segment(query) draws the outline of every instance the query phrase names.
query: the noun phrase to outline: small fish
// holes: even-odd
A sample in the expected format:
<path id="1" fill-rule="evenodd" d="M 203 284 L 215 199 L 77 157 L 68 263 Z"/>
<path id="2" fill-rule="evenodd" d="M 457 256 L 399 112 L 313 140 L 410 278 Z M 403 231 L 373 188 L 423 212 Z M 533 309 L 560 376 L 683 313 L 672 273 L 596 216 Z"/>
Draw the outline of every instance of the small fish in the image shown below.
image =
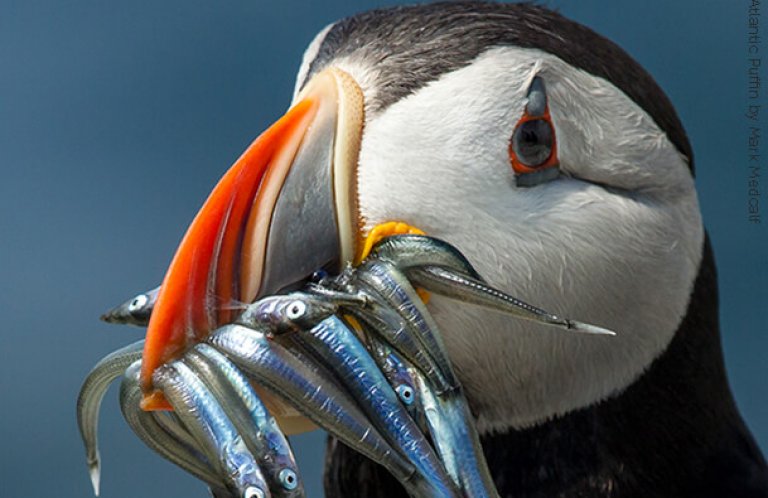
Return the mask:
<path id="1" fill-rule="evenodd" d="M 153 379 L 163 391 L 184 425 L 196 440 L 206 458 L 222 479 L 227 487 L 243 498 L 265 498 L 270 495 L 269 487 L 255 458 L 217 399 L 199 377 L 184 362 L 176 361 L 157 369 Z"/>
<path id="2" fill-rule="evenodd" d="M 208 484 L 211 489 L 220 496 L 225 496 L 226 485 L 223 477 L 216 474 L 211 464 L 197 442 L 187 430 L 175 413 L 147 412 L 140 408 L 142 393 L 140 386 L 140 375 L 141 361 L 136 361 L 126 371 L 121 384 L 119 397 L 121 410 L 126 421 L 137 436 L 150 448 L 171 462 Z"/>
<path id="3" fill-rule="evenodd" d="M 424 481 L 419 484 L 424 487 L 422 491 L 427 496 L 459 497 L 460 494 L 425 437 L 411 417 L 365 347 L 346 323 L 336 316 L 331 316 L 310 330 L 302 332 L 307 344 L 339 378 L 367 415 L 372 425 L 381 431 L 393 446 L 409 459 L 418 470 L 418 477 Z"/>
<path id="4" fill-rule="evenodd" d="M 347 445 L 387 468 L 402 483 L 408 487 L 414 486 L 415 469 L 413 465 L 401 456 L 370 423 L 356 402 L 338 382 L 327 372 L 274 341 L 269 339 L 265 331 L 252 329 L 242 325 L 228 325 L 217 330 L 207 339 L 208 343 L 231 360 L 251 379 L 268 388 L 286 400 L 314 423 L 332 434 Z"/>
<path id="5" fill-rule="evenodd" d="M 273 498 L 296 498 L 304 496 L 303 486 L 300 481 L 296 462 L 287 439 L 247 379 L 234 364 L 223 355 L 207 344 L 201 343 L 187 353 L 183 360 L 203 381 L 217 400 L 255 458 L 268 484 Z"/>
<path id="6" fill-rule="evenodd" d="M 389 344 L 379 338 L 371 331 L 365 328 L 366 339 L 374 359 L 403 404 L 413 420 L 418 424 L 422 431 L 426 433 L 428 429 L 426 422 L 423 403 L 418 388 L 417 382 L 425 383 L 423 375 L 416 371 L 416 367 L 409 364 L 398 355 Z"/>
<path id="7" fill-rule="evenodd" d="M 380 338 L 415 366 L 429 379 L 436 390 L 441 393 L 454 389 L 457 381 L 449 381 L 451 373 L 444 371 L 414 333 L 410 324 L 377 293 L 375 289 L 361 287 L 361 291 L 366 293 L 368 300 L 368 306 L 345 310 L 350 314 L 369 331 L 372 336 Z"/>
<path id="8" fill-rule="evenodd" d="M 141 340 L 120 349 L 108 355 L 98 362 L 83 382 L 77 401 L 77 422 L 86 451 L 88 468 L 94 492 L 98 497 L 100 482 L 100 462 L 97 433 L 98 429 L 98 420 L 101 403 L 106 392 L 112 382 L 123 374 L 130 365 L 141 358 L 144 342 Z"/>
<path id="9" fill-rule="evenodd" d="M 264 327 L 272 334 L 278 334 L 309 329 L 321 321 L 337 312 L 338 308 L 337 303 L 319 296 L 314 296 L 301 292 L 297 292 L 289 294 L 264 297 L 249 306 L 235 322 L 252 328 L 257 327 Z"/>
<path id="10" fill-rule="evenodd" d="M 468 260 L 453 246 L 442 240 L 422 235 L 399 235 L 385 238 L 374 247 L 369 258 L 369 264 L 374 272 L 380 271 L 379 266 L 384 262 L 389 262 L 406 275 L 411 284 L 450 298 L 482 306 L 520 318 L 558 327 L 572 332 L 601 335 L 616 335 L 615 332 L 601 327 L 557 316 L 520 300 L 488 285 L 477 272 Z M 398 274 L 390 272 L 391 278 L 396 278 Z M 398 298 L 396 294 L 392 292 L 392 298 Z M 390 285 L 390 289 L 398 288 Z"/>
<path id="11" fill-rule="evenodd" d="M 425 266 L 420 268 L 413 268 L 408 274 L 409 279 L 416 285 L 421 286 L 433 292 L 451 298 L 485 307 L 523 319 L 529 320 L 556 327 L 570 332 L 599 335 L 615 336 L 617 332 L 594 325 L 558 316 L 524 302 L 484 283 L 461 275 L 446 268 L 435 266 Z"/>
<path id="12" fill-rule="evenodd" d="M 366 260 L 355 273 L 354 283 L 376 295 L 383 304 L 382 309 L 393 309 L 401 320 L 405 328 L 404 335 L 414 338 L 421 350 L 429 357 L 443 379 L 442 383 L 435 383 L 435 388 L 440 392 L 452 390 L 458 386 L 458 381 L 447 354 L 441 337 L 436 332 L 437 326 L 414 288 L 396 264 L 385 260 Z M 392 347 L 397 347 L 397 343 L 392 342 Z M 406 356 L 409 360 L 414 361 L 412 357 Z M 421 363 L 415 365 L 421 369 Z"/>
<path id="13" fill-rule="evenodd" d="M 423 235 L 408 234 L 387 237 L 374 246 L 368 259 L 389 261 L 402 271 L 407 271 L 412 268 L 426 266 L 439 266 L 449 268 L 475 280 L 484 281 L 464 255 L 455 247 L 440 239 Z"/>
<path id="14" fill-rule="evenodd" d="M 143 327 L 147 326 L 159 293 L 160 288 L 159 286 L 151 290 L 139 294 L 127 301 L 111 309 L 100 317 L 102 321 L 115 324 L 125 324 Z"/>

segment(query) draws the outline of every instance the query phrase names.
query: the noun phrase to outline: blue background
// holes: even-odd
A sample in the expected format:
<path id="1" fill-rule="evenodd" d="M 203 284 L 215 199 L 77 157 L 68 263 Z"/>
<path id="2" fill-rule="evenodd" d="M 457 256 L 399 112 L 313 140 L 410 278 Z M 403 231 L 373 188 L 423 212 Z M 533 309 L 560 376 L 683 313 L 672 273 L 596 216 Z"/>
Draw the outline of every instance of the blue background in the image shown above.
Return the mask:
<path id="1" fill-rule="evenodd" d="M 160 281 L 182 233 L 215 181 L 255 136 L 286 110 L 303 49 L 317 31 L 329 22 L 361 10 L 396 2 L 246 1 L 212 2 L 181 0 L 108 2 L 102 1 L 0 0 L 0 311 L 4 320 L 0 353 L 0 497 L 88 497 L 91 489 L 75 424 L 75 400 L 81 380 L 100 356 L 143 335 L 140 329 L 107 326 L 96 319 L 105 309 Z M 701 204 L 719 261 L 725 353 L 732 385 L 741 410 L 763 448 L 768 448 L 768 404 L 765 393 L 768 312 L 765 303 L 768 239 L 765 228 L 746 223 L 746 1 L 619 2 L 594 0 L 577 2 L 553 1 L 547 3 L 619 43 L 653 74 L 675 104 L 693 142 Z M 102 495 L 108 498 L 147 496 L 182 497 L 207 496 L 203 486 L 144 448 L 121 420 L 114 390 L 106 398 L 100 431 L 103 461 Z M 320 496 L 322 433 L 295 438 L 301 467 L 311 496 Z"/>

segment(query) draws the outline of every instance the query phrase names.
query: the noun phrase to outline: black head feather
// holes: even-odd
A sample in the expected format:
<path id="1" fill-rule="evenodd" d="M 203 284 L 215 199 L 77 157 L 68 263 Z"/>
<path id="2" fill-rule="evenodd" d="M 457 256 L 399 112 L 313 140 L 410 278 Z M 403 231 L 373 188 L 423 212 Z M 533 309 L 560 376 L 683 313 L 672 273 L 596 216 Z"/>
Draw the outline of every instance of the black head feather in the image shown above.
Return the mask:
<path id="1" fill-rule="evenodd" d="M 611 82 L 647 112 L 682 154 L 688 158 L 693 171 L 692 150 L 682 125 L 670 101 L 650 75 L 619 46 L 582 25 L 570 20 L 551 10 L 530 3 L 506 4 L 471 1 L 467 2 L 440 2 L 427 5 L 407 6 L 370 11 L 341 20 L 330 29 L 308 71 L 307 78 L 339 58 L 355 55 L 375 65 L 377 76 L 377 94 L 367 105 L 374 111 L 383 109 L 446 73 L 470 64 L 479 54 L 492 47 L 508 45 L 542 50 L 560 58 L 569 64 Z"/>

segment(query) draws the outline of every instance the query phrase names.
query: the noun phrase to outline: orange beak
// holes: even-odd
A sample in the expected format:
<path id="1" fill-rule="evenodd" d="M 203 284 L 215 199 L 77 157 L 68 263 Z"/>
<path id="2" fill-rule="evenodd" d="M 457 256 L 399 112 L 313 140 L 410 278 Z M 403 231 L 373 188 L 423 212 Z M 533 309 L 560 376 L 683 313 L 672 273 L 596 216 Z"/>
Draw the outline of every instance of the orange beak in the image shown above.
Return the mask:
<path id="1" fill-rule="evenodd" d="M 289 111 L 257 139 L 251 145 L 219 181 L 188 229 L 165 276 L 148 326 L 142 364 L 141 382 L 144 393 L 142 407 L 146 410 L 169 409 L 161 393 L 153 387 L 152 376 L 157 367 L 176 358 L 209 335 L 213 330 L 234 320 L 233 307 L 302 281 L 320 267 L 337 267 L 353 259 L 359 243 L 359 223 L 356 206 L 355 175 L 363 122 L 363 96 L 355 81 L 346 73 L 333 68 L 321 72 L 312 79 Z"/>

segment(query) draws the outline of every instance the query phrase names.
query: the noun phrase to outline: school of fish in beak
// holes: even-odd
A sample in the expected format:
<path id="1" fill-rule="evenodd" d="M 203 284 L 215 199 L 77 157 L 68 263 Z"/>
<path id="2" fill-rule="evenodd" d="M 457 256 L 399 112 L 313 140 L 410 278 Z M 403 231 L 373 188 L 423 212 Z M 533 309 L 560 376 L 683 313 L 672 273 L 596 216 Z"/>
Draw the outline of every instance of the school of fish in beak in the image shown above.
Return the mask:
<path id="1" fill-rule="evenodd" d="M 384 238 L 357 267 L 349 265 L 335 276 L 319 270 L 299 291 L 263 297 L 239 310 L 232 323 L 221 326 L 177 358 L 158 367 L 151 376 L 154 388 L 159 389 L 172 410 L 144 410 L 141 375 L 144 340 L 109 354 L 97 364 L 84 381 L 77 404 L 78 420 L 94 490 L 98 495 L 100 467 L 97 439 L 98 414 L 104 393 L 112 382 L 121 376 L 120 409 L 131 428 L 150 448 L 204 482 L 216 498 L 305 497 L 301 476 L 285 434 L 317 426 L 388 469 L 414 497 L 498 497 L 487 468 L 473 419 L 435 322 L 423 301 L 432 293 L 579 333 L 614 334 L 608 330 L 555 316 L 489 286 L 457 249 L 438 239 L 420 235 L 397 235 Z M 158 297 L 157 289 L 140 294 L 109 312 L 102 318 L 113 323 L 147 325 Z"/>
<path id="2" fill-rule="evenodd" d="M 120 409 L 131 428 L 150 448 L 206 483 L 216 498 L 298 497 L 306 494 L 286 435 L 321 428 L 390 471 L 413 497 L 497 497 L 482 451 L 472 415 L 437 326 L 425 303 L 430 292 L 578 333 L 613 334 L 608 330 L 555 316 L 488 286 L 459 250 L 400 221 L 390 220 L 363 233 L 357 198 L 357 165 L 364 120 L 363 91 L 349 74 L 334 66 L 318 73 L 304 87 L 287 113 L 257 138 L 218 182 L 190 225 L 159 287 L 142 293 L 102 316 L 107 322 L 147 327 L 146 339 L 106 356 L 86 378 L 78 400 L 78 418 L 95 493 L 99 492 L 100 468 L 96 434 L 100 403 L 109 384 L 121 376 Z"/>

